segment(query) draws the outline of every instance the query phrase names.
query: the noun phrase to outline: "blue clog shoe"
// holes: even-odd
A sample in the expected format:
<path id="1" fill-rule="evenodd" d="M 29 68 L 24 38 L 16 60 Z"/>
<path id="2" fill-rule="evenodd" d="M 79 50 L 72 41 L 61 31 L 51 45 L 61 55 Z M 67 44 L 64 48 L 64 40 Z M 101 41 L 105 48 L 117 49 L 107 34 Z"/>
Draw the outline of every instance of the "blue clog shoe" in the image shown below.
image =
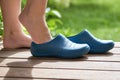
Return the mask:
<path id="1" fill-rule="evenodd" d="M 74 36 L 68 37 L 68 39 L 76 43 L 84 44 L 88 44 L 90 46 L 90 50 L 89 53 L 104 53 L 108 51 L 114 47 L 114 42 L 111 40 L 101 40 L 93 36 L 89 31 L 85 29 L 85 30 L 78 34 Z"/>
<path id="2" fill-rule="evenodd" d="M 57 37 L 50 41 L 42 44 L 37 44 L 33 42 L 31 44 L 31 52 L 33 56 L 38 57 L 51 57 L 66 58 L 77 58 L 82 56 L 88 53 L 90 49 L 90 47 L 86 44 L 78 44 L 71 41 L 65 37 L 61 34 L 57 36 Z"/>

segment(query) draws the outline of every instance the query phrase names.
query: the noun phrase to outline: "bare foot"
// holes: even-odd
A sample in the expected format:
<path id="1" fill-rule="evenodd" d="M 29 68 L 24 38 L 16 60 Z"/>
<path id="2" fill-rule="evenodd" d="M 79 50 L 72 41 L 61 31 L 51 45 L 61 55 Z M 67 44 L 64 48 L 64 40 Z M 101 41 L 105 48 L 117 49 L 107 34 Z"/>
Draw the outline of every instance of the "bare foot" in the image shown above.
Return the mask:
<path id="1" fill-rule="evenodd" d="M 7 34 L 7 38 L 5 35 L 3 41 L 3 45 L 5 49 L 13 49 L 25 47 L 30 48 L 30 47 L 32 40 L 32 39 L 24 34 L 20 34 L 20 35 L 16 33 L 15 35 L 12 34 L 8 36 Z"/>
<path id="2" fill-rule="evenodd" d="M 26 14 L 28 15 L 25 14 L 27 13 L 23 11 L 20 15 L 19 18 L 20 22 L 24 25 L 30 34 L 32 38 L 33 41 L 39 44 L 42 43 L 44 43 L 50 41 L 52 38 L 52 36 L 51 36 L 49 31 L 45 20 L 43 16 L 41 18 L 38 14 L 38 16 L 34 15 L 35 16 L 31 15 Z"/>

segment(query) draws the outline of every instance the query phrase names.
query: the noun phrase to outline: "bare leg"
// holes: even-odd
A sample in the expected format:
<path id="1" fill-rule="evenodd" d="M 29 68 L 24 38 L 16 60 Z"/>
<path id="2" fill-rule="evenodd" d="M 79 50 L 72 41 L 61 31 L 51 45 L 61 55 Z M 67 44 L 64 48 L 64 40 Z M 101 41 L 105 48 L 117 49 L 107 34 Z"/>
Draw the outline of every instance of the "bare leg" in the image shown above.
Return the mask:
<path id="1" fill-rule="evenodd" d="M 45 16 L 45 9 L 47 4 L 47 0 L 28 0 L 26 6 L 21 14 L 19 18 L 20 18 L 21 23 L 23 23 L 23 24 L 26 28 L 30 34 L 34 42 L 38 43 L 38 44 L 50 41 L 52 38 L 48 29 L 48 27 L 46 23 Z"/>
<path id="2" fill-rule="evenodd" d="M 30 47 L 30 44 L 32 40 L 23 33 L 21 27 L 21 22 L 20 24 L 19 19 L 18 17 L 21 11 L 21 0 L 0 0 L 0 3 L 2 11 L 4 26 L 4 38 L 3 42 L 4 48 L 15 48 L 26 47 Z"/>

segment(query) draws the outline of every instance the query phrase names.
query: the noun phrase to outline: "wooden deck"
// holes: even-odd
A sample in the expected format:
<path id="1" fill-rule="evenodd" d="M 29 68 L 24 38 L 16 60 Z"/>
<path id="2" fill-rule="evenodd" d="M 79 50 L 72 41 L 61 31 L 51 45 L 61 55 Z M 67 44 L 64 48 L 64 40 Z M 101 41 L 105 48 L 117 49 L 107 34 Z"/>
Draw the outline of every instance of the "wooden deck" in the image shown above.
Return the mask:
<path id="1" fill-rule="evenodd" d="M 38 58 L 32 57 L 30 51 L 29 53 L 29 49 L 23 49 L 19 50 L 7 51 L 1 50 L 0 53 L 0 80 L 85 80 L 120 80 L 120 43 L 116 43 L 115 47 L 108 53 L 98 54 L 89 54 L 84 56 L 84 57 L 77 59 L 67 59 L 49 58 Z M 1 42 L 0 44 L 1 46 Z"/>

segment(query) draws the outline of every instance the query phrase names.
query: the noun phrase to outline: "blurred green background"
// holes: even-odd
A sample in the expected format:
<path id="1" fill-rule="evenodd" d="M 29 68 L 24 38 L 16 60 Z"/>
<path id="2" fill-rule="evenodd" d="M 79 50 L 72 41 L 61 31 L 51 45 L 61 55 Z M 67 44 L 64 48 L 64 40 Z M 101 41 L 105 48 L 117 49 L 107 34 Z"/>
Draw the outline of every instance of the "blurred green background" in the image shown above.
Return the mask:
<path id="1" fill-rule="evenodd" d="M 115 41 L 120 41 L 120 0 L 48 0 L 48 7 L 49 7 L 46 14 L 47 22 L 51 31 L 52 35 L 55 36 L 60 33 L 61 33 L 67 36 L 70 36 L 78 33 L 85 29 L 88 29 L 92 34 L 98 38 L 103 39 L 111 39 Z M 3 35 L 3 27 L 1 13 L 0 14 L 0 35 Z M 23 8 L 26 0 L 23 0 L 22 5 Z M 25 29 L 24 31 L 27 33 Z"/>

